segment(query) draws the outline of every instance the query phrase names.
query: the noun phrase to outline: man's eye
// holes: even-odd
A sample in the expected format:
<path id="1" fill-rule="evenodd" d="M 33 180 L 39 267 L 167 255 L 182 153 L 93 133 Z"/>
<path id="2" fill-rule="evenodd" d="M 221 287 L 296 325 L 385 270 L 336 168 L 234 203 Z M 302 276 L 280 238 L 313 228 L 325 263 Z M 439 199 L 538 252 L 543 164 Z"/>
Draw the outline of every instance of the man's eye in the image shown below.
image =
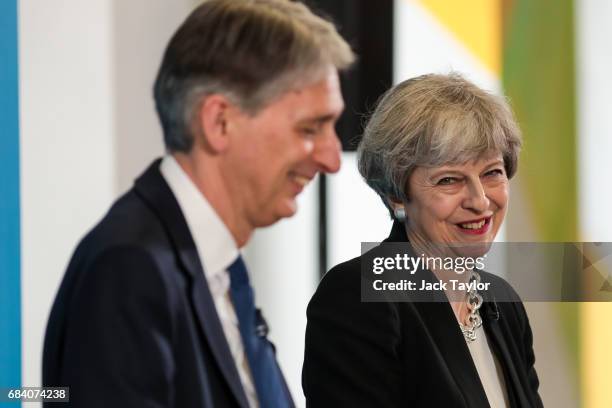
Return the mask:
<path id="1" fill-rule="evenodd" d="M 300 129 L 300 132 L 303 136 L 310 137 L 317 135 L 319 131 L 319 128 L 313 127 L 305 127 Z"/>

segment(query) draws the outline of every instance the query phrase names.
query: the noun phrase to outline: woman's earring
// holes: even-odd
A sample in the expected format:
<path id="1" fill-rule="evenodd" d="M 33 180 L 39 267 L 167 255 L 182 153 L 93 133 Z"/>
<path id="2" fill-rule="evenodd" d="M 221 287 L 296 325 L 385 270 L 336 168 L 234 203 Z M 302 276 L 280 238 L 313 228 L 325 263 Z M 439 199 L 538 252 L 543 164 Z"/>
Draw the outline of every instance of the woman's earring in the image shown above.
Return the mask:
<path id="1" fill-rule="evenodd" d="M 394 213 L 395 219 L 403 223 L 406 219 L 406 216 L 405 209 L 402 205 L 401 207 L 397 207 L 394 209 Z"/>

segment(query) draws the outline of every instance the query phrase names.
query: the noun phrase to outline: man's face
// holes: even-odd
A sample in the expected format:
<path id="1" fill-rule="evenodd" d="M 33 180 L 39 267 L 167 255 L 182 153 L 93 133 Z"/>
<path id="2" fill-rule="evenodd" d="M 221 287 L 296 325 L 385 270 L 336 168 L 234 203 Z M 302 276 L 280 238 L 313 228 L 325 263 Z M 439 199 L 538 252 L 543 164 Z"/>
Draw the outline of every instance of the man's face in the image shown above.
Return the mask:
<path id="1" fill-rule="evenodd" d="M 336 69 L 331 69 L 320 81 L 296 90 L 289 91 L 277 98 L 253 115 L 237 110 L 228 123 L 229 147 L 224 165 L 225 184 L 230 192 L 231 205 L 239 215 L 254 228 L 269 225 L 284 217 L 292 216 L 297 210 L 296 197 L 318 172 L 333 173 L 339 171 L 341 146 L 333 127 L 344 108 Z"/>

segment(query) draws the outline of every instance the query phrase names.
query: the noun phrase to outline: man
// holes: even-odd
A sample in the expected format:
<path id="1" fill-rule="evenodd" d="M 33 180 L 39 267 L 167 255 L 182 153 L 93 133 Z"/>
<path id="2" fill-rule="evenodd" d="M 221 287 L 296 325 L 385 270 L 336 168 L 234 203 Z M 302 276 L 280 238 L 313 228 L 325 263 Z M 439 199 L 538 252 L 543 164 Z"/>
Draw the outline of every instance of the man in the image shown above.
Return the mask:
<path id="1" fill-rule="evenodd" d="M 265 337 L 266 324 L 253 303 L 253 295 L 239 249 L 246 244 L 255 228 L 266 226 L 296 213 L 296 197 L 318 172 L 337 172 L 340 164 L 340 146 L 333 127 L 343 108 L 337 72 L 351 64 L 354 55 L 331 24 L 312 14 L 304 5 L 286 0 L 207 0 L 191 14 L 174 35 L 167 48 L 153 89 L 168 155 L 154 162 L 78 246 L 59 290 L 47 327 L 43 364 L 43 383 L 47 386 L 70 386 L 70 407 L 287 407 L 293 405 L 270 343 Z"/>

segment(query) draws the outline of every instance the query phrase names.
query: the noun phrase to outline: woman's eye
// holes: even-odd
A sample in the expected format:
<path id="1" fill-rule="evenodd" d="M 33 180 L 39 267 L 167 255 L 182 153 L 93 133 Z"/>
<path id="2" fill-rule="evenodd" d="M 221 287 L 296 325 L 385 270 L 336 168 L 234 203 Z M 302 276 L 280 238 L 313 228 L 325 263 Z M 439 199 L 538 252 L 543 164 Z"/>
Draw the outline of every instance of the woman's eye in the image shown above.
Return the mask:
<path id="1" fill-rule="evenodd" d="M 455 183 L 457 180 L 457 178 L 453 177 L 444 177 L 437 182 L 438 185 L 449 185 Z"/>
<path id="2" fill-rule="evenodd" d="M 487 176 L 500 176 L 504 175 L 504 171 L 500 169 L 495 169 L 491 170 L 484 174 Z"/>

